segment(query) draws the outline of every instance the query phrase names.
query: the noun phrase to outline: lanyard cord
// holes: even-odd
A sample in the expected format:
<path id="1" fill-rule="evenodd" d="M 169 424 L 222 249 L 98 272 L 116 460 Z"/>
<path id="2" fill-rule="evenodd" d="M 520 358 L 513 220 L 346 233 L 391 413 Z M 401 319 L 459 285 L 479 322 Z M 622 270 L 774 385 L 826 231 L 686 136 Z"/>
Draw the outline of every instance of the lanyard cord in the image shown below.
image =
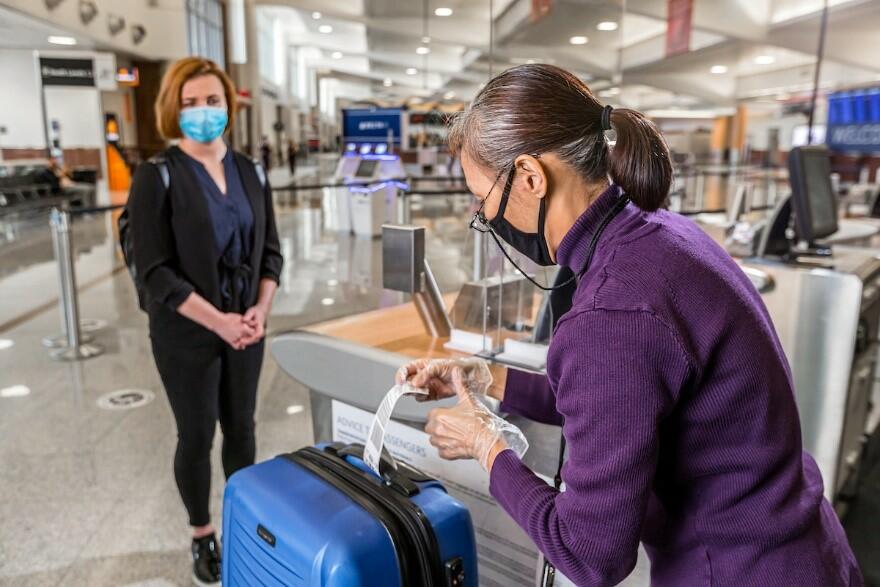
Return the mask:
<path id="1" fill-rule="evenodd" d="M 508 253 L 495 232 L 491 227 L 488 231 L 505 257 L 513 266 L 513 267 L 535 286 L 544 291 L 551 291 L 562 288 L 579 279 L 586 273 L 590 265 L 595 252 L 599 237 L 607 226 L 625 207 L 629 201 L 629 197 L 623 196 L 618 199 L 614 206 L 602 219 L 592 237 L 589 245 L 586 259 L 582 269 L 564 282 L 551 286 L 546 286 L 539 283 L 530 276 L 514 261 Z"/>

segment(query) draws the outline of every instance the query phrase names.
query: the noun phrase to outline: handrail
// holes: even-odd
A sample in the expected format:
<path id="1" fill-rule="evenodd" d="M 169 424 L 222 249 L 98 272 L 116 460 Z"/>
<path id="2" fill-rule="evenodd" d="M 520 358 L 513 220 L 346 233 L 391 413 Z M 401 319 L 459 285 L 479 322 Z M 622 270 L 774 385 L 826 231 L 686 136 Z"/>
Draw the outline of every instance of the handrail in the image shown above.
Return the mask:
<path id="1" fill-rule="evenodd" d="M 677 213 L 684 216 L 694 216 L 702 214 L 714 214 L 727 213 L 727 208 L 717 208 L 715 209 L 685 210 L 678 211 Z M 753 206 L 749 208 L 749 211 L 759 211 L 757 212 L 772 210 L 775 206 L 767 205 L 763 205 L 761 206 Z"/>
<path id="2" fill-rule="evenodd" d="M 435 190 L 426 189 L 422 190 L 417 190 L 404 192 L 406 196 L 419 195 L 470 195 L 471 191 L 464 189 L 437 189 Z"/>
<path id="3" fill-rule="evenodd" d="M 124 208 L 125 204 L 115 204 L 111 205 L 84 208 L 78 207 L 69 209 L 68 211 L 71 216 L 76 215 L 81 215 L 113 211 Z"/>
<path id="4" fill-rule="evenodd" d="M 358 181 L 341 181 L 298 185 L 295 181 L 283 186 L 273 186 L 272 191 L 290 191 L 311 190 L 327 188 L 346 187 L 364 187 L 385 181 L 388 182 L 401 182 L 409 184 L 431 181 L 446 181 L 465 180 L 460 176 L 405 176 L 401 177 L 384 178 L 380 180 Z"/>

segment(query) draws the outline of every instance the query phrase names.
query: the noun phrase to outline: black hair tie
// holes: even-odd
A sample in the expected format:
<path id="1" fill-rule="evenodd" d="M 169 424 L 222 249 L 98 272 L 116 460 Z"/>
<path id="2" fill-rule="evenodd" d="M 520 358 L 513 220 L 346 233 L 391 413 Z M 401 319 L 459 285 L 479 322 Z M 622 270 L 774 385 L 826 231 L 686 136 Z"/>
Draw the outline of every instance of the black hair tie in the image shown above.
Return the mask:
<path id="1" fill-rule="evenodd" d="M 614 108 L 610 105 L 606 105 L 603 109 L 601 116 L 601 127 L 603 131 L 611 130 L 611 114 Z"/>

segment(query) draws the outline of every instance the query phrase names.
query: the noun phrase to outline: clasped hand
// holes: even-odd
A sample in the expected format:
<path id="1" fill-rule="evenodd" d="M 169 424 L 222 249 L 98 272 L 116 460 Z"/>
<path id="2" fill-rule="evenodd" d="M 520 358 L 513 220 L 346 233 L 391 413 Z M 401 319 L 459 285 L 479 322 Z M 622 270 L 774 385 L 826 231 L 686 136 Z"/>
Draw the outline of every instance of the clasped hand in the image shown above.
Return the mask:
<path id="1" fill-rule="evenodd" d="M 221 338 L 235 350 L 241 350 L 260 341 L 265 336 L 266 313 L 260 306 L 252 306 L 243 315 L 238 313 L 224 313 L 215 331 Z"/>

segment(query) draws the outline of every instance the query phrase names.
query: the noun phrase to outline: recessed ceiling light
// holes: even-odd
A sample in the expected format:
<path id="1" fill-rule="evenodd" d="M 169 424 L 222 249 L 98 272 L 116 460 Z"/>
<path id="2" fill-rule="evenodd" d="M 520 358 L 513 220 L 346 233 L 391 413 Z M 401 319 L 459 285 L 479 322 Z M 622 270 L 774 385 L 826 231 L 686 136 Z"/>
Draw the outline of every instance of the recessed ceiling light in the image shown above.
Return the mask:
<path id="1" fill-rule="evenodd" d="M 724 65 L 714 65 L 710 68 L 710 72 L 713 74 L 724 74 L 728 72 L 728 67 Z"/>
<path id="2" fill-rule="evenodd" d="M 383 86 L 387 87 L 391 87 L 393 84 L 392 80 L 389 78 L 385 78 L 383 81 Z M 331 285 L 329 281 L 327 285 Z"/>
<path id="3" fill-rule="evenodd" d="M 573 45 L 583 45 L 587 43 L 589 39 L 585 36 L 574 36 L 570 38 L 570 43 Z"/>
<path id="4" fill-rule="evenodd" d="M 24 385 L 18 384 L 20 385 L 14 385 L 0 389 L 0 397 L 4 398 L 21 397 L 29 395 L 31 392 L 30 388 Z"/>
<path id="5" fill-rule="evenodd" d="M 0 339 L 0 350 L 5 350 L 10 348 L 14 346 L 14 341 L 11 339 Z"/>
<path id="6" fill-rule="evenodd" d="M 771 64 L 775 62 L 775 58 L 771 55 L 759 55 L 754 58 L 754 64 L 767 65 Z"/>
<path id="7" fill-rule="evenodd" d="M 776 96 L 776 100 L 781 101 L 786 101 L 790 99 L 791 99 L 791 95 L 788 93 L 785 92 L 781 93 Z"/>
<path id="8" fill-rule="evenodd" d="M 48 37 L 48 42 L 52 44 L 69 46 L 76 45 L 77 43 L 76 39 L 72 37 L 68 36 L 58 36 L 54 35 Z"/>
<path id="9" fill-rule="evenodd" d="M 420 97 L 413 97 L 408 101 L 412 104 L 419 104 L 423 103 L 423 99 Z"/>
<path id="10" fill-rule="evenodd" d="M 327 281 L 327 285 L 331 287 L 333 287 L 337 286 L 339 282 L 335 279 L 332 279 Z M 386 78 L 385 82 L 386 81 L 389 82 L 389 86 L 391 81 L 390 78 Z"/>
<path id="11" fill-rule="evenodd" d="M 618 23 L 614 21 L 604 21 L 597 24 L 597 29 L 601 31 L 614 31 L 618 29 Z"/>
<path id="12" fill-rule="evenodd" d="M 602 97 L 611 97 L 616 96 L 620 94 L 620 88 L 616 87 L 612 87 L 602 91 L 598 94 Z"/>
<path id="13" fill-rule="evenodd" d="M 414 68 L 411 67 L 406 69 L 405 73 L 412 76 L 418 74 L 418 70 L 415 68 Z"/>
<path id="14" fill-rule="evenodd" d="M 455 96 L 455 92 L 453 91 L 449 91 L 444 94 L 444 99 L 448 100 L 452 100 Z"/>
<path id="15" fill-rule="evenodd" d="M 300 413 L 304 411 L 304 406 L 295 404 L 296 405 L 291 405 L 286 408 L 286 413 L 289 415 L 294 415 Z"/>
<path id="16" fill-rule="evenodd" d="M 332 298 L 327 297 L 322 299 L 321 302 L 322 305 L 327 306 L 333 305 L 336 301 Z"/>
<path id="17" fill-rule="evenodd" d="M 318 29 L 320 33 L 327 34 L 332 33 L 333 29 L 334 28 L 330 25 L 321 25 Z"/>
<path id="18" fill-rule="evenodd" d="M 420 55 L 426 55 L 430 53 L 430 49 L 425 46 L 421 46 L 416 49 L 416 53 Z"/>
<path id="19" fill-rule="evenodd" d="M 336 51 L 332 53 L 331 56 L 333 59 L 340 59 L 343 57 L 343 53 L 338 51 Z"/>
<path id="20" fill-rule="evenodd" d="M 421 40 L 422 43 L 425 44 L 429 44 L 431 41 L 431 37 L 429 36 L 423 36 Z"/>
<path id="21" fill-rule="evenodd" d="M 322 13 L 318 11 L 316 11 L 312 13 L 312 17 L 313 19 L 318 20 L 322 18 Z"/>
<path id="22" fill-rule="evenodd" d="M 443 17 L 447 17 L 453 15 L 453 9 L 446 7 L 437 7 L 434 12 L 435 16 Z"/>

